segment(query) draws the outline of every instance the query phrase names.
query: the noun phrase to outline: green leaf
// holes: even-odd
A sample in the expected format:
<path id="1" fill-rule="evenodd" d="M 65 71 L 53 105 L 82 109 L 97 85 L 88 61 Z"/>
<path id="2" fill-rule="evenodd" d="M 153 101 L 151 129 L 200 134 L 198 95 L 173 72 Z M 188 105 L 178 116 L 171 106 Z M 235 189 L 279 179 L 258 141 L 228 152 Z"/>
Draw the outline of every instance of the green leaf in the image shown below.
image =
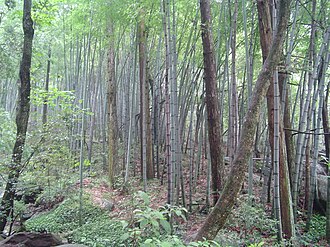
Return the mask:
<path id="1" fill-rule="evenodd" d="M 165 241 L 167 242 L 161 242 L 160 246 L 161 244 L 161 247 L 172 247 L 173 246 L 172 243 Z"/>
<path id="2" fill-rule="evenodd" d="M 122 236 L 121 234 L 120 240 L 125 241 L 129 239 L 130 238 L 130 234 L 128 232 L 124 233 Z"/>
<path id="3" fill-rule="evenodd" d="M 144 243 L 147 244 L 151 244 L 153 240 L 151 239 L 147 239 L 147 241 L 146 239 Z"/>
<path id="4" fill-rule="evenodd" d="M 152 226 L 159 229 L 159 224 L 157 220 L 151 220 L 151 224 L 154 225 Z"/>
<path id="5" fill-rule="evenodd" d="M 160 223 L 163 228 L 168 234 L 171 233 L 171 226 L 168 221 L 164 220 L 160 220 Z"/>
<path id="6" fill-rule="evenodd" d="M 150 203 L 150 199 L 147 193 L 143 192 L 144 191 L 139 191 L 138 194 L 143 200 L 145 205 L 149 205 Z"/>
<path id="7" fill-rule="evenodd" d="M 144 219 L 140 221 L 140 227 L 141 229 L 145 227 L 148 223 L 149 222 L 145 219 Z"/>
<path id="8" fill-rule="evenodd" d="M 122 222 L 121 220 L 121 222 L 123 229 L 127 228 L 129 224 L 128 222 L 123 220 Z"/>

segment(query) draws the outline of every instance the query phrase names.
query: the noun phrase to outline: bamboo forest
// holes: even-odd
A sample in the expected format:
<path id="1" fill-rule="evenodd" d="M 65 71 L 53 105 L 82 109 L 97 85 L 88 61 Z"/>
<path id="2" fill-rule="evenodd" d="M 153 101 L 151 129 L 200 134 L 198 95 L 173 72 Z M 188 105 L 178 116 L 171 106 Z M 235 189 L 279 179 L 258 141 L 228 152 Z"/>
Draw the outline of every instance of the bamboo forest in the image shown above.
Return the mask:
<path id="1" fill-rule="evenodd" d="M 140 247 L 305 246 L 330 246 L 330 132 L 329 128 L 330 54 L 330 1 L 326 0 L 0 0 L 0 247 L 107 247 L 116 246 Z"/>

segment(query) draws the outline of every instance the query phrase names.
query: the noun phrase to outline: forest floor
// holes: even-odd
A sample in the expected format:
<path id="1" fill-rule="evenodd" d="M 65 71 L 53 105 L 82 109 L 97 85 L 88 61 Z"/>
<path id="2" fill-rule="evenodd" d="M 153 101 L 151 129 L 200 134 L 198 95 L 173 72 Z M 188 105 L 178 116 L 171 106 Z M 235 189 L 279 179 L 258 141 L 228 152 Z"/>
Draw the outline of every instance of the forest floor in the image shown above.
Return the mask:
<path id="1" fill-rule="evenodd" d="M 256 162 L 253 177 L 253 196 L 249 197 L 247 191 L 248 186 L 247 182 L 248 174 L 246 174 L 245 182 L 240 194 L 225 227 L 219 233 L 215 240 L 222 246 L 282 246 L 291 245 L 287 241 L 277 245 L 276 226 L 276 222 L 272 218 L 272 207 L 270 203 L 266 204 L 261 204 L 260 199 L 262 195 L 262 178 L 261 165 Z M 142 199 L 137 197 L 137 191 L 143 191 L 143 184 L 140 178 L 139 173 L 136 177 L 131 176 L 127 185 L 123 188 L 123 178 L 118 176 L 114 188 L 109 187 L 106 176 L 94 176 L 88 177 L 83 180 L 83 191 L 90 196 L 94 204 L 102 208 L 106 208 L 112 220 L 124 220 L 130 223 L 134 223 L 134 211 L 139 207 Z M 178 219 L 175 224 L 174 233 L 187 241 L 192 240 L 194 236 L 201 227 L 212 207 L 207 207 L 207 202 L 206 198 L 207 190 L 207 183 L 206 174 L 207 160 L 204 159 L 201 165 L 200 175 L 196 180 L 193 188 L 191 212 L 186 215 L 187 220 Z M 297 227 L 299 234 L 299 246 L 327 246 L 325 239 L 325 219 L 317 217 L 318 221 L 314 222 L 309 233 L 304 232 L 304 226 L 306 221 L 305 212 L 300 212 Z M 149 207 L 156 210 L 166 207 L 167 197 L 167 174 L 163 174 L 163 184 L 160 179 L 147 180 L 147 193 L 150 199 Z M 184 160 L 183 172 L 185 193 L 185 207 L 189 210 L 189 191 L 190 191 L 188 162 Z M 55 205 L 37 209 L 37 215 L 41 212 L 47 211 Z M 73 187 L 74 193 L 79 191 L 79 183 L 75 183 Z M 179 205 L 183 205 L 182 195 L 180 194 L 179 201 Z M 62 195 L 54 204 L 60 203 L 63 199 Z M 229 172 L 229 165 L 226 165 L 226 173 Z M 212 204 L 212 198 L 210 198 L 210 204 Z"/>
<path id="2" fill-rule="evenodd" d="M 224 246 L 272 246 L 276 245 L 276 222 L 271 219 L 271 204 L 261 205 L 260 202 L 262 186 L 262 175 L 261 170 L 255 169 L 253 180 L 253 195 L 251 203 L 247 194 L 247 183 L 245 183 L 240 195 L 226 226 L 225 229 L 221 230 L 216 240 Z M 109 216 L 114 219 L 132 220 L 134 216 L 134 211 L 137 205 L 135 193 L 143 190 L 143 184 L 140 178 L 132 177 L 128 186 L 124 189 L 120 186 L 112 189 L 104 182 L 93 183 L 93 179 L 87 178 L 84 181 L 85 192 L 91 195 L 93 202 L 101 207 L 104 207 L 104 200 L 113 202 L 114 207 Z M 192 197 L 192 211 L 188 213 L 186 221 L 179 221 L 176 233 L 184 239 L 188 240 L 192 239 L 202 225 L 211 209 L 206 206 L 206 189 L 207 185 L 206 172 L 206 160 L 201 169 L 201 173 L 196 182 L 195 190 Z M 158 209 L 166 205 L 167 197 L 167 193 L 166 174 L 164 174 L 164 185 L 161 180 L 155 179 L 148 181 L 147 192 L 150 198 L 150 207 L 154 209 Z M 326 242 L 324 238 L 311 237 L 307 236 L 298 244 L 301 246 L 327 246 Z M 188 169 L 184 169 L 185 193 L 185 197 L 188 198 L 189 192 L 189 176 Z M 305 234 L 300 226 L 301 235 Z M 302 225 L 304 220 L 301 216 L 300 220 Z M 180 196 L 180 204 L 182 204 L 182 197 Z M 190 202 L 186 199 L 186 205 Z"/>

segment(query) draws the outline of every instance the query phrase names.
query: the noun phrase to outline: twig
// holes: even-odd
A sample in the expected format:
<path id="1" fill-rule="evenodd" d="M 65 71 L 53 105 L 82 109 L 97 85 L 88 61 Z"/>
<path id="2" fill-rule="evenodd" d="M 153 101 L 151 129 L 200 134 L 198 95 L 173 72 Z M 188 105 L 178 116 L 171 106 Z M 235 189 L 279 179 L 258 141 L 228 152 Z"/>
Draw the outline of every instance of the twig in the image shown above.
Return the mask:
<path id="1" fill-rule="evenodd" d="M 294 135 L 300 134 L 315 135 L 330 135 L 330 133 L 324 132 L 326 133 L 314 133 L 313 131 L 317 130 L 315 129 L 314 129 L 308 132 L 309 131 L 301 131 L 293 129 L 288 128 L 284 128 L 284 130 L 288 130 L 293 132 L 297 132 L 291 135 L 293 136 Z"/>

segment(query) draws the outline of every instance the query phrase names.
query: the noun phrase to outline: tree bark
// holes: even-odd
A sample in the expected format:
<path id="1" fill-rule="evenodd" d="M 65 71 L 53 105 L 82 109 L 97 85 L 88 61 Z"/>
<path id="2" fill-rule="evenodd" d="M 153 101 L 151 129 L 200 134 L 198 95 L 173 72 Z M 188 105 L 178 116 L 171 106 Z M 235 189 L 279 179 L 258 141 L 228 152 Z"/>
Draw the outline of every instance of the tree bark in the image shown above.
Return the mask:
<path id="1" fill-rule="evenodd" d="M 49 86 L 50 74 L 51 56 L 51 49 L 49 46 L 48 55 L 47 68 L 46 75 L 45 86 L 46 98 L 44 100 L 42 115 L 42 120 L 43 128 L 47 127 L 45 126 L 47 122 L 48 104 L 48 98 Z"/>
<path id="2" fill-rule="evenodd" d="M 13 151 L 12 162 L 9 168 L 9 173 L 4 195 L 3 195 L 0 207 L 0 231 L 2 232 L 5 228 L 10 211 L 13 210 L 14 202 L 14 197 L 16 189 L 15 187 L 17 183 L 22 167 L 21 162 L 26 138 L 30 109 L 30 73 L 32 54 L 32 43 L 34 34 L 33 23 L 31 16 L 31 10 L 32 0 L 24 0 L 23 13 L 23 26 L 24 36 L 23 53 L 19 73 L 19 81 L 20 85 L 16 116 L 16 124 L 17 128 L 16 139 Z"/>
<path id="3" fill-rule="evenodd" d="M 285 237 L 290 238 L 294 233 L 294 229 L 292 223 L 292 212 L 291 203 L 288 202 L 291 200 L 289 176 L 286 160 L 285 149 L 285 141 L 283 125 L 283 119 L 280 112 L 279 117 L 279 133 L 280 137 L 279 144 L 279 160 L 280 196 L 282 227 Z M 271 46 L 272 36 L 271 17 L 269 5 L 270 7 L 269 0 L 260 0 L 257 2 L 259 19 L 260 41 L 262 49 L 263 59 L 265 60 L 269 52 L 269 47 Z M 274 161 L 274 138 L 275 134 L 274 129 L 274 108 L 275 110 L 274 101 L 274 78 L 270 80 L 271 84 L 268 89 L 267 96 L 268 119 L 269 141 L 271 148 L 271 153 Z M 284 84 L 285 77 L 281 73 L 277 78 L 280 85 Z"/>
<path id="4" fill-rule="evenodd" d="M 266 60 L 259 74 L 248 109 L 245 115 L 245 119 L 243 123 L 241 136 L 234 159 L 232 168 L 224 189 L 220 198 L 212 211 L 196 235 L 195 240 L 210 239 L 214 239 L 219 230 L 223 227 L 231 211 L 233 206 L 237 200 L 237 196 L 242 186 L 249 159 L 253 150 L 253 145 L 256 128 L 260 113 L 260 109 L 264 98 L 269 87 L 271 78 L 274 70 L 279 63 L 282 51 L 282 48 L 285 36 L 285 32 L 290 14 L 290 1 L 284 0 L 280 0 L 279 15 L 279 21 L 276 33 L 274 37 L 273 42 Z"/>
<path id="5" fill-rule="evenodd" d="M 144 13 L 141 8 L 140 14 L 140 18 L 138 26 L 138 34 L 139 64 L 139 68 L 140 90 L 140 125 L 141 159 L 141 176 L 143 180 L 144 187 L 144 191 L 146 191 L 147 181 L 146 183 L 147 175 L 147 142 L 146 138 L 147 138 L 146 134 L 147 130 L 146 123 L 146 84 L 146 45 L 145 25 L 144 18 Z"/>
<path id="6" fill-rule="evenodd" d="M 216 68 L 214 52 L 213 36 L 211 30 L 211 21 L 210 0 L 201 0 L 200 3 L 202 35 L 204 59 L 204 78 L 206 93 L 206 101 L 208 125 L 208 136 L 210 148 L 211 160 L 212 186 L 212 192 L 214 204 L 218 201 L 221 187 L 221 179 L 219 170 L 223 168 L 223 159 L 221 138 L 220 127 L 220 114 L 218 94 L 216 78 Z"/>
<path id="7" fill-rule="evenodd" d="M 151 121 L 150 104 L 149 83 L 152 84 L 153 82 L 151 76 L 148 72 L 149 69 L 147 64 L 146 70 L 147 72 L 147 77 L 144 84 L 145 88 L 145 105 L 144 109 L 145 113 L 146 129 L 146 156 L 147 172 L 147 179 L 153 179 L 154 177 L 154 169 L 153 154 L 152 150 L 153 150 L 152 136 Z"/>
<path id="8" fill-rule="evenodd" d="M 114 184 L 114 169 L 115 169 L 114 165 L 116 161 L 117 157 L 117 115 L 116 108 L 117 110 L 116 101 L 116 93 L 115 70 L 114 46 L 113 33 L 113 24 L 111 23 L 109 27 L 110 43 L 108 54 L 108 62 L 107 66 L 108 80 L 108 89 L 107 93 L 108 107 L 108 140 L 109 150 L 108 156 L 109 158 L 108 163 L 109 183 L 112 188 Z"/>

